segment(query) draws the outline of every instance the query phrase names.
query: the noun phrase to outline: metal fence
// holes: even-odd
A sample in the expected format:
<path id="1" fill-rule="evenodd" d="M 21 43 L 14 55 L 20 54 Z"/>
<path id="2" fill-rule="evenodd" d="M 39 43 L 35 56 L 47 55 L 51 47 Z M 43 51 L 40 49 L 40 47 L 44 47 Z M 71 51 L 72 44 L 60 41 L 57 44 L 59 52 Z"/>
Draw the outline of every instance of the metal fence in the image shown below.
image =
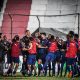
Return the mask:
<path id="1" fill-rule="evenodd" d="M 79 13 L 71 14 L 57 15 L 31 15 L 21 14 L 17 14 L 5 13 L 7 14 L 0 13 L 2 16 L 3 14 L 3 17 L 1 21 L 0 19 L 0 24 L 2 21 L 1 28 L 1 32 L 4 34 L 10 34 L 10 38 L 12 39 L 15 34 L 21 34 L 19 33 L 22 28 L 24 28 L 24 30 L 22 34 L 24 35 L 26 29 L 28 28 L 30 31 L 31 29 L 33 34 L 37 29 L 39 32 L 45 31 L 45 29 L 47 33 L 50 33 L 50 30 L 47 31 L 45 28 L 46 28 L 50 29 L 48 28 L 55 29 L 52 31 L 56 30 L 58 33 L 58 31 L 65 34 L 69 31 L 71 30 L 75 32 L 76 33 L 80 34 L 80 27 L 79 29 L 80 23 L 80 19 L 79 21 L 80 17 L 80 14 Z M 5 24 L 2 23 L 6 22 L 6 26 L 7 25 L 8 25 L 9 31 L 8 33 L 8 30 L 4 32 L 3 30 L 3 26 L 5 28 L 7 27 L 3 25 Z M 26 22 L 26 26 L 22 25 L 21 24 L 22 21 L 23 23 Z M 29 21 L 27 21 L 28 19 L 26 21 L 26 18 L 29 18 Z M 19 29 L 19 31 L 14 30 L 16 29 Z M 18 24 L 18 27 L 14 27 L 17 25 Z M 15 23 L 16 25 L 14 25 Z"/>

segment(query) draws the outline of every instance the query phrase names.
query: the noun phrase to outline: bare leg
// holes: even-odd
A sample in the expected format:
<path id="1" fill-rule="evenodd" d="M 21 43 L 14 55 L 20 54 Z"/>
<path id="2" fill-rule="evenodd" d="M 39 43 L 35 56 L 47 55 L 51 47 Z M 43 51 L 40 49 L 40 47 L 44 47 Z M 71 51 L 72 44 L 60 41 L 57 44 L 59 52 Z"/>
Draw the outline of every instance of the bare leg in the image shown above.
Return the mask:
<path id="1" fill-rule="evenodd" d="M 29 71 L 28 75 L 31 76 L 32 74 L 31 65 L 28 65 L 28 69 Z"/>
<path id="2" fill-rule="evenodd" d="M 36 67 L 37 66 L 33 65 L 34 71 L 34 76 L 36 76 Z"/>

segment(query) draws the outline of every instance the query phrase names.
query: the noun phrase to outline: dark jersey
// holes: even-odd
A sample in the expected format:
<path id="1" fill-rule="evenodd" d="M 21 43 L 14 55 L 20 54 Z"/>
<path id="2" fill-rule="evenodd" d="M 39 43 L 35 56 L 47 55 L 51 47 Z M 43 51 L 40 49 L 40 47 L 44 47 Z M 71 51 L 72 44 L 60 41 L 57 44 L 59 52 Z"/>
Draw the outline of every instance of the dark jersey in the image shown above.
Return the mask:
<path id="1" fill-rule="evenodd" d="M 0 51 L 3 51 L 5 48 L 3 41 L 1 39 L 0 44 Z"/>
<path id="2" fill-rule="evenodd" d="M 24 49 L 24 47 L 27 48 L 29 47 L 29 37 L 25 36 L 21 39 L 21 44 Z M 28 53 L 29 55 L 28 51 L 23 51 L 22 49 L 22 52 L 23 56 L 28 57 Z"/>
<path id="3" fill-rule="evenodd" d="M 8 52 L 11 48 L 11 46 L 10 42 L 6 41 L 8 40 L 3 40 L 4 50 L 4 51 Z"/>
<path id="4" fill-rule="evenodd" d="M 21 42 L 23 42 L 26 48 L 27 46 L 28 48 L 29 42 L 29 37 L 25 36 L 21 39 Z"/>

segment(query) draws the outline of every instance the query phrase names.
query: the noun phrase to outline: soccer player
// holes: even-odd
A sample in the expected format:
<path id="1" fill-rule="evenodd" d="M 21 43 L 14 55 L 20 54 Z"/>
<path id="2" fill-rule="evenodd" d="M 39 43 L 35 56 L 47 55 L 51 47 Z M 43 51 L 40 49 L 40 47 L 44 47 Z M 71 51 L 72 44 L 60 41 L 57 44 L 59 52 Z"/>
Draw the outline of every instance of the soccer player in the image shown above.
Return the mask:
<path id="1" fill-rule="evenodd" d="M 60 52 L 61 54 L 60 61 L 61 65 L 60 72 L 61 70 L 60 75 L 60 77 L 62 77 L 63 69 L 64 65 L 66 61 L 65 54 L 66 49 L 66 45 L 65 41 L 61 40 Z"/>
<path id="2" fill-rule="evenodd" d="M 26 61 L 27 63 L 28 53 L 29 55 L 28 51 L 22 50 L 23 59 L 22 70 L 21 71 L 22 75 L 26 76 L 24 75 L 26 75 L 28 70 L 27 64 Z M 28 48 L 29 44 L 29 39 L 31 35 L 29 30 L 27 30 L 25 31 L 25 35 L 21 40 L 22 48 Z"/>
<path id="3" fill-rule="evenodd" d="M 80 75 L 80 42 L 78 34 L 75 34 L 74 37 L 76 44 L 78 48 L 77 57 L 75 68 L 75 77 L 79 77 Z M 78 73 L 78 74 L 77 75 L 77 73 Z"/>
<path id="4" fill-rule="evenodd" d="M 69 35 L 69 40 L 70 38 L 69 42 L 70 41 L 68 45 L 67 44 L 67 48 L 66 55 L 65 55 L 67 60 L 66 65 L 67 63 L 66 70 L 66 74 L 68 70 L 70 72 L 68 73 L 72 76 L 70 77 L 74 77 L 74 66 L 77 54 L 77 49 L 76 44 L 74 40 L 74 35 L 70 34 Z"/>
<path id="5" fill-rule="evenodd" d="M 2 65 L 3 67 L 4 55 L 4 48 L 5 50 L 4 44 L 2 38 L 2 33 L 0 33 L 0 65 L 1 63 L 0 70 L 0 75 L 3 75 L 3 68 Z"/>
<path id="6" fill-rule="evenodd" d="M 36 76 L 36 69 L 35 65 L 36 61 L 36 53 L 37 55 L 36 48 L 36 42 L 32 37 L 28 40 L 30 40 L 29 46 L 30 46 L 28 50 L 29 54 L 27 62 L 28 66 L 29 74 L 30 77 L 32 74 L 31 66 L 33 66 L 34 70 L 34 76 Z"/>
<path id="7" fill-rule="evenodd" d="M 48 49 L 48 53 L 45 60 L 46 60 L 44 65 L 43 66 L 43 70 L 45 70 L 46 69 L 48 64 L 52 62 L 54 62 L 54 61 L 56 57 L 56 54 L 55 56 L 57 49 L 57 44 L 54 38 L 54 36 L 51 36 L 50 42 L 51 42 Z M 47 74 L 46 73 L 46 75 L 47 75 Z"/>
<path id="8" fill-rule="evenodd" d="M 42 61 L 43 66 L 45 62 L 45 58 L 47 53 L 47 49 L 45 48 L 38 48 L 38 54 L 40 57 L 38 58 L 42 60 Z M 41 33 L 40 44 L 42 47 L 47 47 L 48 46 L 48 42 L 49 42 L 47 38 L 46 37 L 46 33 Z M 45 76 L 47 73 L 47 68 L 45 71 Z"/>
<path id="9" fill-rule="evenodd" d="M 79 54 L 78 56 L 79 51 L 78 49 L 77 53 L 76 62 L 74 66 L 74 76 L 77 76 L 78 74 L 78 58 Z M 74 34 L 74 41 L 75 39 L 77 50 L 79 47 L 79 43 L 78 45 L 79 38 L 78 34 Z"/>
<path id="10" fill-rule="evenodd" d="M 8 69 L 11 63 L 11 44 L 7 39 L 6 34 L 5 36 L 4 34 L 3 39 L 4 51 L 3 50 L 4 56 L 4 64 L 7 65 L 8 64 L 7 68 L 8 66 Z M 5 62 L 5 55 L 7 58 L 7 64 Z M 5 72 L 4 70 L 4 74 L 5 76 Z"/>
<path id="11" fill-rule="evenodd" d="M 78 56 L 77 54 L 78 58 L 78 78 L 80 75 L 80 40 L 78 40 L 78 46 L 79 44 L 78 51 Z"/>
<path id="12" fill-rule="evenodd" d="M 14 38 L 14 42 L 12 43 L 11 52 L 12 63 L 8 71 L 7 70 L 7 74 L 14 73 L 11 75 L 15 75 L 19 65 L 19 57 L 21 49 L 20 47 L 19 36 L 17 34 Z M 14 67 L 15 65 L 15 69 Z M 14 71 L 13 72 L 13 70 L 14 70 Z"/>
<path id="13" fill-rule="evenodd" d="M 27 50 L 29 53 L 28 59 L 27 62 L 29 72 L 28 75 L 31 76 L 32 74 L 32 70 L 31 66 L 33 66 L 34 72 L 34 76 L 36 76 L 36 65 L 35 67 L 36 60 L 37 48 L 36 49 L 37 45 L 39 48 L 45 48 L 40 46 L 42 45 L 37 44 L 34 38 L 30 37 L 29 40 L 30 40 L 29 44 L 29 48 L 23 48 L 23 50 Z"/>

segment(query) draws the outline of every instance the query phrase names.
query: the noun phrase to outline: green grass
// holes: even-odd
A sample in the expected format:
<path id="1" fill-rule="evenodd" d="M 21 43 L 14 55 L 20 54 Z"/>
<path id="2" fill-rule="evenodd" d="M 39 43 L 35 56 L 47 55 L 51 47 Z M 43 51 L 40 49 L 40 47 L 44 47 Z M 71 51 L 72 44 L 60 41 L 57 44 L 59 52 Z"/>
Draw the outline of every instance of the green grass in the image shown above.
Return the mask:
<path id="1" fill-rule="evenodd" d="M 50 76 L 44 77 L 45 76 L 37 77 L 32 77 L 34 76 L 29 77 L 25 76 L 27 77 L 23 77 L 21 73 L 18 73 L 14 76 L 16 77 L 10 77 L 12 76 L 6 77 L 4 77 L 0 76 L 0 80 L 73 80 L 72 78 L 62 77 L 56 77 L 58 76 L 52 77 L 48 77 Z M 80 77 L 76 78 L 74 78 L 74 80 L 80 80 Z"/>
<path id="2" fill-rule="evenodd" d="M 0 77 L 0 80 L 73 80 L 72 78 L 60 77 Z M 80 80 L 80 78 L 74 78 L 74 80 L 79 80 Z"/>

